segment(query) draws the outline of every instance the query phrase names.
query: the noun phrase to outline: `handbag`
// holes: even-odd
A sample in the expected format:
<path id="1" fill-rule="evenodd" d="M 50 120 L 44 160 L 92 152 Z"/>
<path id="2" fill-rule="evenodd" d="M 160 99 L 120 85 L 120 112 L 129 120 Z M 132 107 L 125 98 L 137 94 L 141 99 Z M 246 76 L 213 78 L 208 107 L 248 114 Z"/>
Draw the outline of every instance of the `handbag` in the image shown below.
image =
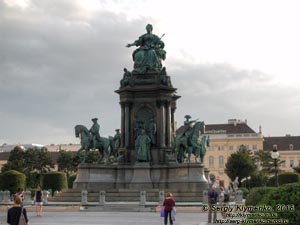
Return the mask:
<path id="1" fill-rule="evenodd" d="M 19 220 L 18 225 L 27 225 L 23 212 L 23 206 L 21 209 L 21 212 Z"/>
<path id="2" fill-rule="evenodd" d="M 171 217 L 172 221 L 175 221 L 176 212 L 176 208 L 174 207 L 173 206 L 171 213 Z"/>
<path id="3" fill-rule="evenodd" d="M 164 217 L 165 213 L 164 208 L 162 205 L 160 213 L 160 217 Z"/>

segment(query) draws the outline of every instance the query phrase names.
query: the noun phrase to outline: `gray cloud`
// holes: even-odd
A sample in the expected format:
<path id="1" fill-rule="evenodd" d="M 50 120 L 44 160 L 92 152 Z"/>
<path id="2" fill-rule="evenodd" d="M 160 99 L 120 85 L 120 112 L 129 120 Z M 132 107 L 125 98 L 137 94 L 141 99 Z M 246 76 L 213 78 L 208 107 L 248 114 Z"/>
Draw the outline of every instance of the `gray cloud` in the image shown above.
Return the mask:
<path id="1" fill-rule="evenodd" d="M 101 125 L 101 135 L 113 135 L 114 129 L 120 127 L 120 112 L 118 96 L 114 92 L 119 86 L 119 81 L 122 76 L 123 67 L 132 68 L 131 54 L 133 50 L 125 47 L 126 43 L 131 42 L 144 32 L 144 26 L 153 18 L 142 18 L 129 21 L 125 15 L 100 10 L 88 17 L 74 1 L 40 1 L 36 0 L 25 10 L 0 3 L 0 101 L 1 105 L 0 116 L 0 142 L 15 143 L 19 142 L 58 143 L 79 142 L 75 139 L 73 129 L 76 124 L 91 125 L 90 119 L 95 116 L 99 117 Z M 295 118 L 295 109 L 299 111 L 299 95 L 295 89 L 283 87 L 273 82 L 269 76 L 258 71 L 248 71 L 237 69 L 227 64 L 184 64 L 174 56 L 167 58 L 167 69 L 172 78 L 173 83 L 182 97 L 178 102 L 177 119 L 180 124 L 183 120 L 183 116 L 188 113 L 209 123 L 222 123 L 231 117 L 246 118 L 256 127 L 260 124 L 271 129 L 276 133 L 280 128 L 273 124 L 271 120 L 284 119 L 284 115 L 289 111 L 289 119 L 287 123 L 287 133 L 292 124 L 291 119 Z M 271 111 L 275 104 L 279 108 Z M 293 127 L 292 132 L 298 131 Z"/>

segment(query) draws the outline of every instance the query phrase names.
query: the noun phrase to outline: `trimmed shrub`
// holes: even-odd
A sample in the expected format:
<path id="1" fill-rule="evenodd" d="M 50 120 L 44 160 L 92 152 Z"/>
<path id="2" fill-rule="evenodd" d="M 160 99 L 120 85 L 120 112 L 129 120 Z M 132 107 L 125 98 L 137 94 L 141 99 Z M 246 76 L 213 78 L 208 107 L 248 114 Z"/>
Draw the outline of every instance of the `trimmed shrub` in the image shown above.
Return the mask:
<path id="1" fill-rule="evenodd" d="M 278 212 L 278 218 L 284 219 L 288 219 L 289 221 L 288 225 L 299 225 L 300 223 L 300 182 L 296 183 L 294 183 L 283 185 L 277 188 L 274 188 L 264 196 L 258 204 L 261 205 L 270 205 L 277 214 Z"/>
<path id="2" fill-rule="evenodd" d="M 243 192 L 243 197 L 244 199 L 248 196 L 249 192 L 249 190 L 248 189 L 244 187 L 240 187 L 239 189 Z"/>
<path id="3" fill-rule="evenodd" d="M 286 173 L 281 173 L 278 175 L 278 179 L 279 185 L 281 185 L 291 183 L 295 183 L 300 181 L 299 177 L 300 177 L 298 173 L 290 172 L 284 172 Z"/>
<path id="4" fill-rule="evenodd" d="M 246 199 L 245 204 L 246 205 L 250 205 L 254 206 L 257 205 L 264 195 L 277 188 L 271 187 L 258 187 L 256 188 L 252 188 L 249 193 Z"/>
<path id="5" fill-rule="evenodd" d="M 27 187 L 34 188 L 36 188 L 40 183 L 40 174 L 37 172 L 31 172 L 27 175 L 26 184 L 27 182 Z"/>
<path id="6" fill-rule="evenodd" d="M 284 173 L 280 173 L 278 176 L 278 181 L 279 185 L 281 185 L 291 183 L 299 182 L 300 180 L 300 175 L 298 173 L 290 172 L 286 172 Z M 276 186 L 276 178 L 277 177 L 273 176 L 269 178 L 268 183 L 267 181 L 268 186 Z"/>
<path id="7" fill-rule="evenodd" d="M 267 186 L 274 187 L 276 186 L 276 178 L 277 177 L 273 176 L 269 178 L 267 182 Z"/>
<path id="8" fill-rule="evenodd" d="M 73 176 L 69 176 L 68 179 L 68 188 L 72 188 L 73 186 L 73 182 L 75 181 L 76 177 L 76 175 L 71 175 Z"/>
<path id="9" fill-rule="evenodd" d="M 251 179 L 249 183 L 250 188 L 259 187 L 263 187 L 267 185 L 267 182 L 268 178 L 264 173 L 260 172 L 255 172 L 255 173 L 251 175 Z"/>
<path id="10" fill-rule="evenodd" d="M 1 176 L 0 182 L 1 186 L 0 188 L 3 190 L 9 190 L 11 194 L 13 194 L 17 192 L 18 188 L 25 188 L 26 186 L 26 178 L 25 174 L 22 173 L 15 170 L 11 170 L 4 172 Z"/>
<path id="11" fill-rule="evenodd" d="M 52 191 L 52 196 L 55 190 L 60 191 L 68 188 L 67 178 L 65 174 L 66 173 L 60 172 L 49 172 L 51 173 L 44 174 L 43 179 L 43 189 L 51 189 Z"/>

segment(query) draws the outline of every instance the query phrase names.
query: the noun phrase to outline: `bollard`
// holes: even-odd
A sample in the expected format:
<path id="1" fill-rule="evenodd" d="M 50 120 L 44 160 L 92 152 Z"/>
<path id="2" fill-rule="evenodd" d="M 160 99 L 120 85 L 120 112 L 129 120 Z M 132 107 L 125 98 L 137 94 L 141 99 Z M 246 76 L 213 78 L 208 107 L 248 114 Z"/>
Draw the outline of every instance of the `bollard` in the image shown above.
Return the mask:
<path id="1" fill-rule="evenodd" d="M 88 204 L 88 200 L 87 199 L 88 192 L 85 190 L 84 189 L 81 193 L 81 204 L 85 205 Z"/>
<path id="2" fill-rule="evenodd" d="M 159 205 L 163 205 L 165 193 L 164 191 L 159 191 Z"/>
<path id="3" fill-rule="evenodd" d="M 24 194 L 24 204 L 31 204 L 32 203 L 31 196 L 31 192 L 29 191 L 25 191 Z"/>
<path id="4" fill-rule="evenodd" d="M 45 190 L 41 192 L 43 192 L 43 204 L 48 204 L 49 191 Z"/>
<path id="5" fill-rule="evenodd" d="M 208 190 L 204 190 L 203 193 L 203 204 L 208 204 Z"/>
<path id="6" fill-rule="evenodd" d="M 242 204 L 243 202 L 243 192 L 242 191 L 238 189 L 238 191 L 236 193 L 236 203 L 238 204 Z"/>
<path id="7" fill-rule="evenodd" d="M 99 194 L 99 205 L 104 205 L 105 203 L 106 192 L 104 191 L 100 191 Z"/>
<path id="8" fill-rule="evenodd" d="M 7 191 L 4 191 L 3 201 L 8 202 L 12 201 L 11 200 L 10 195 L 10 191 L 6 190 Z"/>
<path id="9" fill-rule="evenodd" d="M 140 203 L 138 204 L 142 205 L 146 205 L 146 191 L 140 191 Z"/>

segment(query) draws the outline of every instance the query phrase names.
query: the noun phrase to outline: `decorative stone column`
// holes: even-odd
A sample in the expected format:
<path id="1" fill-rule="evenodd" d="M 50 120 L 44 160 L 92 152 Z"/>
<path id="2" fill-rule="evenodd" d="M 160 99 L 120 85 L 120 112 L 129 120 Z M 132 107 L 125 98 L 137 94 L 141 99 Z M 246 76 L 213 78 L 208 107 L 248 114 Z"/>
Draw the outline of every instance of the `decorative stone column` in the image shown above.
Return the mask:
<path id="1" fill-rule="evenodd" d="M 3 201 L 8 202 L 12 201 L 10 199 L 10 191 L 6 190 L 8 191 L 4 191 L 3 200 Z"/>
<path id="2" fill-rule="evenodd" d="M 130 144 L 130 112 L 129 103 L 125 103 L 125 147 L 128 148 Z"/>
<path id="3" fill-rule="evenodd" d="M 105 203 L 106 192 L 104 191 L 100 191 L 99 194 L 99 205 L 104 205 Z"/>
<path id="4" fill-rule="evenodd" d="M 24 194 L 24 203 L 27 204 L 31 204 L 32 202 L 31 196 L 31 192 L 29 191 L 25 191 Z"/>
<path id="5" fill-rule="evenodd" d="M 208 204 L 208 192 L 209 191 L 205 190 L 203 192 L 203 204 Z"/>
<path id="6" fill-rule="evenodd" d="M 88 204 L 88 200 L 87 199 L 88 192 L 85 190 L 84 189 L 81 193 L 81 204 L 85 205 Z"/>
<path id="7" fill-rule="evenodd" d="M 146 191 L 140 191 L 140 201 L 139 205 L 146 205 Z"/>
<path id="8" fill-rule="evenodd" d="M 164 191 L 159 191 L 159 205 L 163 205 L 165 193 Z"/>
<path id="9" fill-rule="evenodd" d="M 48 204 L 48 198 L 49 192 L 46 190 L 42 191 L 43 193 L 43 204 Z"/>
<path id="10" fill-rule="evenodd" d="M 168 148 L 172 147 L 171 146 L 171 109 L 170 102 L 167 102 L 166 105 L 166 131 L 167 143 L 166 143 Z"/>
<path id="11" fill-rule="evenodd" d="M 243 202 L 243 192 L 240 190 L 239 190 L 236 192 L 235 201 L 237 204 L 242 204 Z"/>
<path id="12" fill-rule="evenodd" d="M 161 148 L 165 148 L 166 147 L 165 142 L 165 106 L 163 101 L 159 101 L 158 104 L 159 104 L 160 120 L 160 146 Z"/>
<path id="13" fill-rule="evenodd" d="M 121 107 L 121 147 L 123 148 L 125 145 L 125 105 L 122 103 L 120 103 Z"/>

